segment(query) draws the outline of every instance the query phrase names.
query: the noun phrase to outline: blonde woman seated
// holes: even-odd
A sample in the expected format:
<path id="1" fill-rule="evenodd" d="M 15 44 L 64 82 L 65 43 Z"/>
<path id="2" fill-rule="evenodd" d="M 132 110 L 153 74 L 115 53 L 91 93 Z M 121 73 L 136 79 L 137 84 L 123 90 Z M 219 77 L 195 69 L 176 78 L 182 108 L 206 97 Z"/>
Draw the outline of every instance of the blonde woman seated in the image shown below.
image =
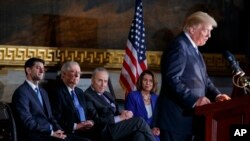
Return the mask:
<path id="1" fill-rule="evenodd" d="M 134 116 L 141 117 L 149 124 L 152 129 L 152 131 L 155 136 L 157 141 L 160 141 L 159 136 L 160 132 L 159 128 L 154 127 L 153 129 L 152 124 L 152 119 L 156 104 L 157 99 L 158 97 L 155 92 L 156 92 L 157 84 L 154 74 L 150 70 L 146 70 L 142 72 L 136 84 L 137 90 L 138 91 L 133 91 L 129 93 L 126 99 L 125 104 L 125 109 L 133 112 Z"/>

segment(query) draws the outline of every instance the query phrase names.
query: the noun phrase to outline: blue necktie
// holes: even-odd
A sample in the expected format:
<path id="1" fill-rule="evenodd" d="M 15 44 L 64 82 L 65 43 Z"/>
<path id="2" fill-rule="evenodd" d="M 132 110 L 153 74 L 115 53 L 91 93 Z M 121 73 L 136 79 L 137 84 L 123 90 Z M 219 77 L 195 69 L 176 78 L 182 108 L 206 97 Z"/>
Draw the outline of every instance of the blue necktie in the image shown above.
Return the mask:
<path id="1" fill-rule="evenodd" d="M 204 62 L 202 56 L 202 55 L 199 51 L 197 46 L 196 48 L 194 48 L 198 56 L 198 58 L 202 65 L 204 66 Z"/>
<path id="2" fill-rule="evenodd" d="M 35 88 L 36 93 L 41 105 L 43 106 L 43 102 L 42 97 L 40 91 L 38 87 Z"/>
<path id="3" fill-rule="evenodd" d="M 42 106 L 43 108 L 43 102 L 42 97 L 40 91 L 38 87 L 36 87 L 35 90 L 40 103 Z M 50 130 L 54 129 L 53 128 L 53 127 L 50 123 Z"/>
<path id="4" fill-rule="evenodd" d="M 77 110 L 78 115 L 81 121 L 85 121 L 86 119 L 83 107 L 81 106 L 78 99 L 76 94 L 75 93 L 73 89 L 71 92 L 71 93 L 74 105 Z"/>
<path id="5" fill-rule="evenodd" d="M 199 55 L 199 52 L 198 47 L 192 47 L 194 48 L 196 53 Z"/>

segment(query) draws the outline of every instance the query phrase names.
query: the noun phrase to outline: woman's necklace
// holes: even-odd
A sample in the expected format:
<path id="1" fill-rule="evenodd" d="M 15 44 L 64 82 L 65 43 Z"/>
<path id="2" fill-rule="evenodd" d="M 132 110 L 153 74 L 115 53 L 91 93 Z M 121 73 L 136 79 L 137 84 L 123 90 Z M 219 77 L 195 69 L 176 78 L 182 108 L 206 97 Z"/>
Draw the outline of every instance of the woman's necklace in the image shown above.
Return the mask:
<path id="1" fill-rule="evenodd" d="M 150 94 L 144 94 L 142 93 L 143 100 L 146 105 L 149 105 L 150 104 L 150 100 L 151 98 Z"/>

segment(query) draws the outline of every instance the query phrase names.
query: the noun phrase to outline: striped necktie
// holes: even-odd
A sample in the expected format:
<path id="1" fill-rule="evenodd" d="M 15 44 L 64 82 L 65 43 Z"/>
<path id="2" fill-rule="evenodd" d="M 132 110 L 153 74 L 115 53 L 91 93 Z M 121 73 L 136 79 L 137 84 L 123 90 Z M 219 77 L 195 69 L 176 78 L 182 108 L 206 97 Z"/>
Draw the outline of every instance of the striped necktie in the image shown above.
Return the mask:
<path id="1" fill-rule="evenodd" d="M 111 106 L 111 107 L 114 113 L 116 111 L 116 107 L 115 103 L 114 103 L 110 100 L 103 94 L 100 94 L 100 96 L 103 100 L 104 101 Z"/>

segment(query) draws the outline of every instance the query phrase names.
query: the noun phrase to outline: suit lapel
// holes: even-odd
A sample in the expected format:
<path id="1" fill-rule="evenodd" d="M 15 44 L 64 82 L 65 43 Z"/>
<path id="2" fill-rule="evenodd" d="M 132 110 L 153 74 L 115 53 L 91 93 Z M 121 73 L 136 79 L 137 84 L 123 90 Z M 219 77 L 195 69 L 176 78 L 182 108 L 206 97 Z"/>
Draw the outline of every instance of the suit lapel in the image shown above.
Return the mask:
<path id="1" fill-rule="evenodd" d="M 196 59 L 198 64 L 199 64 L 199 68 L 198 68 L 200 71 L 201 77 L 203 78 L 201 78 L 205 84 L 205 78 L 204 69 L 207 69 L 205 67 L 205 63 L 200 52 L 198 50 L 198 54 L 195 49 L 190 42 L 189 49 L 194 57 L 195 57 L 195 61 Z"/>
<path id="2" fill-rule="evenodd" d="M 115 111 L 112 110 L 112 106 L 106 101 L 105 101 L 99 96 L 97 92 L 93 91 L 91 87 L 90 86 L 88 90 L 92 93 L 91 94 L 94 98 L 94 99 L 98 101 L 98 103 L 102 104 L 102 106 L 107 107 L 114 113 Z M 116 108 L 117 111 L 117 106 L 114 101 L 111 97 L 111 95 L 109 93 L 105 92 L 103 93 L 106 97 L 107 98 L 111 101 L 109 102 L 113 102 L 115 104 Z"/>
<path id="3" fill-rule="evenodd" d="M 73 108 L 71 109 L 75 109 L 74 103 L 73 102 L 72 97 L 67 88 L 66 86 L 66 84 L 62 90 L 63 93 L 66 100 L 67 101 L 69 102 L 66 102 L 71 104 L 69 105 Z"/>
<path id="4" fill-rule="evenodd" d="M 203 72 L 206 72 L 206 68 L 205 63 L 202 56 L 200 52 L 197 54 L 197 58 L 199 58 L 200 67 L 200 71 L 202 76 L 203 81 L 205 84 L 205 73 Z"/>
<path id="5" fill-rule="evenodd" d="M 41 87 L 40 90 L 40 91 L 43 101 L 44 104 L 43 107 L 41 106 L 44 110 L 45 114 L 46 112 L 47 117 L 51 117 L 52 112 L 51 109 L 50 105 L 49 100 L 45 91 L 45 89 L 44 91 Z"/>
<path id="6" fill-rule="evenodd" d="M 36 93 L 26 81 L 25 82 L 25 86 L 27 90 L 28 93 L 31 93 L 29 94 L 32 102 L 33 101 L 35 102 L 33 102 L 35 106 L 36 104 L 37 109 L 40 109 L 41 112 L 44 116 L 45 117 L 47 118 L 47 116 L 44 110 L 44 109 L 40 103 L 40 102 L 37 96 L 36 97 Z M 43 99 L 44 102 L 44 97 L 42 93 L 41 95 Z"/>
<path id="7" fill-rule="evenodd" d="M 181 34 L 182 39 L 186 42 L 187 45 L 187 49 L 191 55 L 195 58 L 195 62 L 196 60 L 199 66 L 199 68 L 196 68 L 200 70 L 200 74 L 202 74 L 198 76 L 204 81 L 202 82 L 206 83 L 206 68 L 205 63 L 202 57 L 202 56 L 198 50 L 199 54 L 198 55 L 195 49 L 192 44 L 188 38 L 183 31 Z"/>
<path id="8" fill-rule="evenodd" d="M 25 87 L 26 85 L 27 92 L 29 92 L 31 96 L 31 99 L 34 99 L 31 101 L 37 101 L 35 103 L 37 106 L 38 107 L 42 109 L 43 111 L 43 109 L 40 103 L 38 102 L 40 102 L 37 96 L 36 97 L 36 93 L 26 81 L 25 82 Z"/>
<path id="9" fill-rule="evenodd" d="M 79 122 L 80 120 L 77 109 L 76 108 L 73 101 L 71 94 L 70 94 L 68 89 L 66 85 L 62 82 L 64 81 L 60 81 L 62 88 L 62 92 L 66 101 L 68 101 L 65 103 L 70 103 L 71 109 L 75 110 L 74 111 L 75 117 L 78 118 Z M 84 110 L 86 118 L 87 118 L 87 115 L 85 101 L 84 96 L 81 96 L 82 93 L 78 91 L 80 90 L 77 88 L 74 89 L 74 90 L 80 104 Z"/>
<path id="10" fill-rule="evenodd" d="M 95 101 L 99 101 L 97 102 L 100 103 L 103 105 L 107 105 L 107 102 L 103 101 L 103 99 L 99 96 L 97 92 L 92 89 L 91 86 L 86 90 L 90 92 L 89 94 L 92 98 L 93 97 L 94 102 Z"/>
<path id="11" fill-rule="evenodd" d="M 107 92 L 104 92 L 103 95 L 108 99 L 110 103 L 106 102 L 108 103 L 108 106 L 115 114 L 118 109 L 118 106 L 115 101 L 111 94 Z"/>
<path id="12" fill-rule="evenodd" d="M 140 91 L 139 94 L 139 103 L 137 104 L 141 107 L 138 109 L 141 109 L 141 111 L 143 114 L 145 119 L 148 119 L 148 114 L 146 110 L 145 103 L 144 105 L 143 97 Z M 152 104 L 151 103 L 151 105 L 152 105 Z"/>
<path id="13" fill-rule="evenodd" d="M 107 97 L 109 101 L 113 103 L 115 103 L 114 99 L 113 98 L 109 93 L 105 92 L 102 94 L 105 95 L 106 99 Z"/>
<path id="14" fill-rule="evenodd" d="M 95 94 L 94 95 L 98 101 L 104 105 L 109 106 L 109 103 L 108 102 L 103 100 L 100 95 L 99 95 L 95 92 L 94 91 Z"/>
<path id="15" fill-rule="evenodd" d="M 75 117 L 78 118 L 79 122 L 80 121 L 79 117 L 77 113 L 77 110 L 74 105 L 73 100 L 68 90 L 67 86 L 63 83 L 63 87 L 62 92 L 66 101 L 68 101 L 65 103 L 69 103 L 69 107 L 70 105 L 72 110 L 73 109 Z"/>

